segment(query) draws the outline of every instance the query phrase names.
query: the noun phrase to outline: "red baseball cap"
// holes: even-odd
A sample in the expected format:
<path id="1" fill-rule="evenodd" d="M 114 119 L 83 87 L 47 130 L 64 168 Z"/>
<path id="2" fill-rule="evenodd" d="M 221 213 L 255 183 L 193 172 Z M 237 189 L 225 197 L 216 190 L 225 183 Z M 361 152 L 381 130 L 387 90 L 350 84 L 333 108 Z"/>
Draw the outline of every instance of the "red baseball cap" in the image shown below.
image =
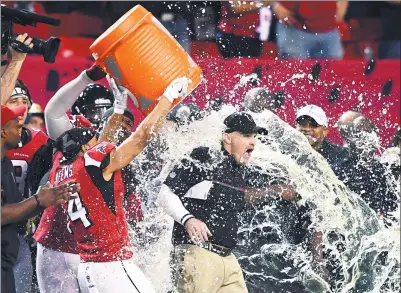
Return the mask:
<path id="1" fill-rule="evenodd" d="M 22 105 L 11 109 L 6 106 L 2 105 L 1 108 L 1 127 L 3 127 L 10 121 L 19 117 L 23 115 L 27 108 L 25 105 Z"/>

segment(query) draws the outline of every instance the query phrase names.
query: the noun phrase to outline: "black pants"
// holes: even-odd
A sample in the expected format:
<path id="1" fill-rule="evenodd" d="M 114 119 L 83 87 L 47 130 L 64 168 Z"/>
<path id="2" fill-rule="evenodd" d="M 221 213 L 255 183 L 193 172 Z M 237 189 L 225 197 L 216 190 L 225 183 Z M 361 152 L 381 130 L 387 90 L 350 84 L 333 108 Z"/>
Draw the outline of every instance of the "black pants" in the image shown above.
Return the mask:
<path id="1" fill-rule="evenodd" d="M 15 282 L 13 270 L 12 268 L 6 269 L 1 268 L 1 293 L 15 293 L 16 291 L 15 286 Z"/>
<path id="2" fill-rule="evenodd" d="M 259 57 L 262 51 L 262 43 L 259 39 L 255 38 L 243 37 L 225 33 L 219 31 L 216 41 L 219 50 L 223 58 L 244 57 Z"/>

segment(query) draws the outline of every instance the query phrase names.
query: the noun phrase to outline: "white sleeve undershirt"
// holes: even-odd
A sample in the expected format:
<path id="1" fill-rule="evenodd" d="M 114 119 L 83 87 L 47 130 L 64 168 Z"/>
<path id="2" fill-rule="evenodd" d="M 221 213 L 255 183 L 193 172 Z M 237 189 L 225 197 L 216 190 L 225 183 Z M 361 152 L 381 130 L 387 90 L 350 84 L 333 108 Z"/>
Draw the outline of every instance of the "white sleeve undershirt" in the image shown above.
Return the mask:
<path id="1" fill-rule="evenodd" d="M 185 226 L 186 221 L 193 217 L 186 208 L 185 208 L 180 199 L 167 185 L 163 184 L 160 191 L 158 196 L 157 203 L 163 208 L 166 213 L 170 216 L 177 222 Z"/>
<path id="2" fill-rule="evenodd" d="M 63 133 L 73 127 L 68 117 L 67 113 L 78 98 L 79 96 L 86 87 L 93 82 L 86 74 L 86 70 L 84 70 L 78 77 L 61 87 L 49 101 L 46 107 L 44 112 L 47 131 L 48 134 L 51 139 L 55 140 Z"/>

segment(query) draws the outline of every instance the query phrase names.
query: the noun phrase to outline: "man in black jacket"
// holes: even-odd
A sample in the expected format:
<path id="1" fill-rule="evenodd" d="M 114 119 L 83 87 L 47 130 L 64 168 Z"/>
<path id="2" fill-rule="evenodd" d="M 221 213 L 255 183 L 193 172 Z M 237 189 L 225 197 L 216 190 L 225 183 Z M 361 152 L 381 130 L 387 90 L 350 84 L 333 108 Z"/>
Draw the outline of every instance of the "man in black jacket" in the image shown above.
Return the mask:
<path id="1" fill-rule="evenodd" d="M 226 127 L 223 137 L 221 151 L 202 147 L 194 149 L 188 159 L 184 159 L 170 174 L 165 181 L 160 192 L 158 202 L 175 221 L 173 232 L 174 255 L 173 260 L 173 276 L 175 283 L 175 292 L 241 293 L 248 292 L 240 266 L 232 251 L 236 246 L 238 230 L 240 223 L 238 218 L 246 204 L 265 201 L 267 197 L 282 197 L 289 200 L 295 198 L 295 192 L 291 187 L 283 185 L 271 186 L 262 190 L 250 186 L 248 178 L 258 173 L 252 171 L 249 167 L 245 166 L 251 160 L 251 155 L 255 147 L 255 136 L 264 129 L 257 126 L 251 116 L 245 113 L 234 113 L 223 120 Z"/>
<path id="2" fill-rule="evenodd" d="M 355 119 L 351 125 L 351 137 L 349 147 L 349 156 L 347 160 L 342 163 L 339 177 L 350 190 L 361 196 L 377 214 L 388 220 L 389 213 L 396 210 L 398 200 L 395 192 L 387 183 L 386 177 L 387 175 L 384 167 L 380 162 L 375 153 L 379 143 L 379 137 L 377 133 L 377 128 L 370 120 L 362 116 Z"/>
<path id="3" fill-rule="evenodd" d="M 315 105 L 308 105 L 298 110 L 295 122 L 295 128 L 306 136 L 312 148 L 321 154 L 325 158 L 335 174 L 338 176 L 340 172 L 340 166 L 347 158 L 348 154 L 345 148 L 330 142 L 325 138 L 328 134 L 328 120 L 323 109 Z"/>

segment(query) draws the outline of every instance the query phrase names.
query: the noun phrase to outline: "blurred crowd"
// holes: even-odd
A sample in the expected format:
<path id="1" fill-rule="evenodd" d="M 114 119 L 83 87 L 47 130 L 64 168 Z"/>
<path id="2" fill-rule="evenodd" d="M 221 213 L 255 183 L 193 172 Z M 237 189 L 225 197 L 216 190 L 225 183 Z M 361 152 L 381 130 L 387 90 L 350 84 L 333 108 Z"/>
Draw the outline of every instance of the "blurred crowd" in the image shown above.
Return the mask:
<path id="1" fill-rule="evenodd" d="M 194 40 L 216 43 L 219 53 L 223 58 L 240 57 L 259 57 L 263 52 L 264 43 L 269 42 L 276 44 L 277 53 L 280 58 L 327 58 L 340 59 L 355 44 L 361 44 L 360 53 L 351 56 L 363 55 L 369 59 L 373 57 L 386 58 L 400 58 L 400 22 L 399 15 L 401 11 L 400 1 L 371 1 L 367 2 L 349 1 L 295 1 L 176 1 L 157 2 L 151 1 L 124 1 L 80 2 L 76 1 L 62 2 L 40 2 L 46 14 L 55 15 L 75 13 L 97 18 L 96 27 L 84 28 L 79 32 L 79 36 L 95 38 L 125 13 L 138 4 L 143 6 L 162 22 L 162 23 L 189 53 L 191 47 L 190 43 Z M 17 2 L 17 7 L 35 9 L 32 2 Z"/>
<path id="2" fill-rule="evenodd" d="M 21 199 L 31 200 L 36 206 L 23 215 L 13 216 L 10 222 L 19 224 L 6 231 L 2 213 L 2 272 L 12 270 L 15 276 L 16 292 L 38 292 L 37 273 L 42 292 L 50 292 L 45 286 L 55 280 L 47 280 L 51 274 L 44 256 L 55 247 L 45 248 L 49 243 L 49 237 L 37 232 L 37 226 L 45 219 L 28 217 L 42 212 L 44 195 L 39 191 L 44 179 L 55 161 L 55 150 L 66 156 L 69 145 L 65 145 L 60 138 L 67 130 L 83 127 L 94 132 L 92 137 L 104 135 L 112 141 L 113 134 L 105 131 L 112 115 L 117 113 L 123 116 L 115 143 L 119 145 L 133 135 L 134 116 L 124 103 L 121 109 L 121 94 L 109 79 L 110 89 L 97 83 L 107 75 L 96 64 L 87 69 L 57 91 L 45 108 L 35 102 L 24 82 L 17 77 L 26 56 L 23 49 L 30 46 L 32 40 L 26 35 L 20 35 L 9 50 L 10 62 L 6 61 L 8 54 L 2 54 L 2 94 L 2 152 L 7 151 L 6 156 L 12 161 Z M 116 1 L 86 2 L 72 1 L 62 2 L 42 2 L 45 11 L 50 14 L 78 12 L 103 18 L 105 29 L 136 4 L 140 4 L 153 13 L 189 53 L 191 40 L 215 41 L 223 58 L 260 56 L 263 42 L 276 41 L 279 58 L 324 58 L 341 59 L 344 54 L 339 24 L 357 16 L 373 16 L 381 18 L 383 31 L 379 53 L 380 58 L 400 58 L 400 26 L 394 25 L 399 19 L 400 1 L 372 2 L 367 3 L 339 1 L 312 2 L 268 1 L 242 2 L 149 2 Z M 285 121 L 305 136 L 312 149 L 322 155 L 336 176 L 352 191 L 359 195 L 389 228 L 394 224 L 394 213 L 399 203 L 399 197 L 389 186 L 400 179 L 400 165 L 401 131 L 397 130 L 391 144 L 384 147 L 380 145 L 380 139 L 377 126 L 360 112 L 346 111 L 339 117 L 328 117 L 320 105 L 307 105 L 297 110 L 295 121 Z M 241 111 L 223 122 L 227 127 L 223 148 L 228 152 L 235 154 L 235 149 L 228 148 L 231 133 L 245 134 L 253 149 L 259 143 L 255 139 L 259 129 L 250 117 L 266 110 L 275 113 L 282 105 L 282 101 L 267 88 L 260 87 L 251 89 L 245 96 Z M 225 100 L 216 98 L 211 109 L 201 110 L 195 104 L 181 103 L 165 117 L 170 128 L 176 128 L 203 119 L 208 111 L 220 109 Z M 126 186 L 124 200 L 126 216 L 130 224 L 142 220 L 141 201 L 133 190 L 137 180 L 128 167 L 123 174 Z M 343 141 L 342 145 L 333 144 L 327 138 L 330 121 L 334 121 Z M 3 262 L 3 247 L 15 254 L 10 239 L 14 232 L 18 235 L 17 254 L 7 258 L 7 262 Z M 164 94 L 173 101 L 181 92 L 173 81 Z M 286 190 L 278 193 L 279 197 L 295 199 L 295 190 Z M 26 109 L 13 119 L 9 110 L 19 109 L 24 105 Z M 16 2 L 17 7 L 30 9 L 32 2 Z M 248 119 L 252 129 L 250 133 L 246 133 L 242 122 Z M 3 200 L 3 186 L 2 182 L 2 207 L 19 202 Z M 12 130 L 10 123 L 18 117 L 19 126 Z M 178 237 L 190 232 L 190 228 L 183 228 Z M 53 227 L 45 233 L 63 233 Z M 181 189 L 171 182 L 166 184 L 172 189 Z M 224 247 L 217 254 L 232 253 Z M 90 142 L 80 143 L 78 152 Z M 2 155 L 2 178 L 5 170 Z M 3 122 L 3 108 L 5 117 L 11 117 Z M 188 221 L 195 218 L 184 215 Z M 185 226 L 185 221 L 181 219 L 181 226 Z M 42 257 L 38 262 L 36 253 Z M 233 123 L 236 118 L 242 123 Z M 22 211 L 16 208 L 13 213 Z"/>

